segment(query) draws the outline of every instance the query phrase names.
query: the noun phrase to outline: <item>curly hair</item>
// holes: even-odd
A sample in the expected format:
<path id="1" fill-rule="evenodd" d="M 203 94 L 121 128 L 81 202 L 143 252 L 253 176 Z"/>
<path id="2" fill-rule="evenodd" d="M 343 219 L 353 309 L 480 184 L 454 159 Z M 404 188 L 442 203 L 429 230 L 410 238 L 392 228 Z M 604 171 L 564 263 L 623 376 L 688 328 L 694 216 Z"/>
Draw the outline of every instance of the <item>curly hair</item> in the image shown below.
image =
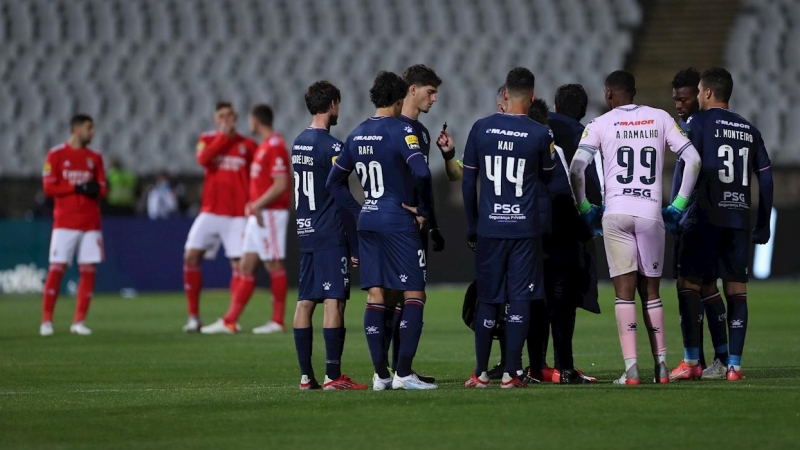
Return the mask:
<path id="1" fill-rule="evenodd" d="M 565 115 L 579 122 L 586 114 L 588 103 L 588 96 L 584 88 L 581 84 L 566 84 L 559 87 L 556 92 L 555 99 L 555 107 L 557 112 Z"/>
<path id="2" fill-rule="evenodd" d="M 401 77 L 394 73 L 386 71 L 379 71 L 370 90 L 370 99 L 376 108 L 383 108 L 391 106 L 398 101 L 404 99 L 408 90 L 408 85 Z"/>

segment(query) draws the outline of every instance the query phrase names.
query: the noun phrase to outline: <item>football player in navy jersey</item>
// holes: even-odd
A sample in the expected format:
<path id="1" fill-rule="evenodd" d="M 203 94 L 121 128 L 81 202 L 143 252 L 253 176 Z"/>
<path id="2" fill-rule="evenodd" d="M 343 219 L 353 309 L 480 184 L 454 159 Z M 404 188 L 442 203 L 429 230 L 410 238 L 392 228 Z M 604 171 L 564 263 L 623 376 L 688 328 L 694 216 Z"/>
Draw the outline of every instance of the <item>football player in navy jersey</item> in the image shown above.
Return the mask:
<path id="1" fill-rule="evenodd" d="M 726 377 L 727 367 L 727 351 L 728 345 L 725 303 L 723 302 L 715 281 L 701 287 L 701 295 L 707 323 L 715 353 L 713 363 L 707 366 L 703 346 L 703 333 L 698 335 L 699 356 L 699 364 L 703 369 L 703 378 L 710 379 L 720 379 Z M 699 71 L 691 67 L 677 72 L 672 81 L 672 96 L 679 119 L 678 124 L 684 132 L 688 134 L 689 130 L 687 123 L 693 115 L 699 111 L 698 96 L 698 87 L 701 75 Z M 670 199 L 674 199 L 677 194 L 681 183 L 684 164 L 682 160 L 678 158 L 675 169 Z M 678 278 L 678 255 L 681 237 L 681 228 L 680 223 L 675 231 L 675 237 L 673 253 L 674 261 L 674 277 Z"/>
<path id="2" fill-rule="evenodd" d="M 428 129 L 418 120 L 421 113 L 427 113 L 436 101 L 438 89 L 442 82 L 433 69 L 421 64 L 417 64 L 406 69 L 402 75 L 404 80 L 408 85 L 408 91 L 403 103 L 402 112 L 399 119 L 413 129 L 413 133 L 418 139 L 421 151 L 427 163 L 429 158 L 431 139 Z M 396 370 L 400 349 L 399 325 L 402 320 L 403 303 L 402 296 L 393 293 L 386 296 L 386 346 L 387 352 L 392 343 L 392 370 Z M 428 240 L 433 241 L 433 250 L 437 252 L 444 250 L 445 242 L 438 226 L 434 206 L 432 201 L 426 225 L 419 231 L 425 253 L 428 254 Z M 435 382 L 434 378 L 417 374 L 421 380 L 431 383 Z M 416 206 L 418 201 L 419 188 L 411 205 Z"/>
<path id="3" fill-rule="evenodd" d="M 329 128 L 336 125 L 341 97 L 339 89 L 327 81 L 317 81 L 306 90 L 305 101 L 313 122 L 294 141 L 291 152 L 295 193 L 296 227 L 301 255 L 300 266 L 299 295 L 293 323 L 295 343 L 301 372 L 300 389 L 319 389 L 311 363 L 313 335 L 312 318 L 316 303 L 324 303 L 323 335 L 326 351 L 326 375 L 322 389 L 329 390 L 367 389 L 366 385 L 355 383 L 340 370 L 345 333 L 344 322 L 344 303 L 350 296 L 349 264 L 357 265 L 358 245 L 354 218 L 347 210 L 338 210 L 333 198 L 324 187 L 333 163 L 340 154 L 343 144 L 329 133 Z"/>
<path id="4" fill-rule="evenodd" d="M 526 116 L 534 97 L 535 76 L 526 68 L 515 68 L 509 72 L 506 82 L 507 111 L 484 118 L 474 124 L 468 138 L 464 153 L 464 169 L 462 189 L 468 225 L 468 242 L 476 249 L 476 265 L 478 304 L 475 326 L 476 368 L 464 387 L 485 388 L 491 384 L 487 372 L 493 329 L 505 302 L 509 303 L 506 318 L 506 371 L 501 382 L 502 388 L 518 388 L 526 386 L 521 365 L 521 354 L 530 321 L 531 301 L 543 301 L 545 296 L 542 268 L 540 200 L 541 185 L 555 166 L 555 150 L 551 131 L 545 126 L 537 123 Z M 478 179 L 482 188 L 478 193 Z"/>
<path id="5" fill-rule="evenodd" d="M 426 260 L 420 236 L 420 228 L 429 214 L 431 191 L 431 176 L 417 137 L 408 125 L 398 120 L 408 88 L 404 80 L 396 74 L 382 71 L 378 74 L 370 91 L 370 98 L 376 108 L 376 114 L 363 122 L 347 137 L 341 156 L 334 163 L 326 184 L 340 206 L 346 208 L 358 221 L 359 254 L 362 289 L 367 290 L 367 302 L 364 320 L 365 333 L 375 372 L 373 379 L 373 390 L 398 389 L 436 389 L 437 385 L 420 380 L 411 368 L 420 337 L 425 300 Z M 385 290 L 403 291 L 404 301 L 403 319 L 399 325 L 400 345 L 397 369 L 393 377 L 389 373 L 384 347 L 384 334 Z M 355 169 L 365 193 L 364 205 L 358 205 L 347 187 L 347 178 Z M 418 206 L 412 206 L 417 186 L 419 188 Z"/>
<path id="6" fill-rule="evenodd" d="M 742 379 L 741 362 L 748 320 L 746 284 L 748 280 L 749 251 L 751 243 L 764 244 L 769 241 L 773 190 L 773 183 L 770 162 L 761 134 L 751 123 L 727 108 L 733 89 L 733 81 L 729 72 L 721 68 L 712 68 L 702 73 L 698 88 L 699 112 L 689 118 L 689 137 L 701 155 L 702 166 L 693 197 L 685 215 L 678 258 L 678 294 L 684 343 L 684 361 L 670 374 L 673 379 L 699 378 L 703 375 L 699 363 L 699 341 L 704 313 L 702 294 L 709 291 L 718 278 L 722 279 L 727 305 L 728 334 L 729 339 L 726 377 L 730 382 Z M 751 234 L 750 214 L 752 173 L 759 181 L 759 204 L 756 224 Z M 675 228 L 681 215 L 665 210 L 668 228 Z"/>

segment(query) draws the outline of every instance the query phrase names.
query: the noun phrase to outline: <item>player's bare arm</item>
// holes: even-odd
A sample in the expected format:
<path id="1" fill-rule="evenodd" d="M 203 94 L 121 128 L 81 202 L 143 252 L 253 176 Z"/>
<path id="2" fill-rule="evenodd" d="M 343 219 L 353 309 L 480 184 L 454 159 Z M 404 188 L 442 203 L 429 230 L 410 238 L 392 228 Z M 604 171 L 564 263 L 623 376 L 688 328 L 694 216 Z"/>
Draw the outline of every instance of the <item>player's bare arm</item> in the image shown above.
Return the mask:
<path id="1" fill-rule="evenodd" d="M 285 174 L 277 174 L 273 176 L 273 183 L 267 191 L 260 197 L 254 201 L 251 205 L 252 214 L 256 217 L 257 222 L 260 227 L 264 227 L 262 211 L 278 199 L 289 187 L 288 176 Z"/>

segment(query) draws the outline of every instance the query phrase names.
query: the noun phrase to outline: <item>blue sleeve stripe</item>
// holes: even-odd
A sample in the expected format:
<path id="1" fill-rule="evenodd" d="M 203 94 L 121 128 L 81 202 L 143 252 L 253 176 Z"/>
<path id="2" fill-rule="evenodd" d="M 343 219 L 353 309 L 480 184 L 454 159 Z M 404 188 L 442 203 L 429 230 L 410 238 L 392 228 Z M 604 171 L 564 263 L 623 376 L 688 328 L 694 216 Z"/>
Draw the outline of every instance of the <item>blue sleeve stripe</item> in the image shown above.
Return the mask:
<path id="1" fill-rule="evenodd" d="M 677 153 L 677 157 L 680 158 L 681 155 L 685 149 L 686 149 L 693 144 L 691 142 L 687 142 L 684 146 L 679 149 Z"/>

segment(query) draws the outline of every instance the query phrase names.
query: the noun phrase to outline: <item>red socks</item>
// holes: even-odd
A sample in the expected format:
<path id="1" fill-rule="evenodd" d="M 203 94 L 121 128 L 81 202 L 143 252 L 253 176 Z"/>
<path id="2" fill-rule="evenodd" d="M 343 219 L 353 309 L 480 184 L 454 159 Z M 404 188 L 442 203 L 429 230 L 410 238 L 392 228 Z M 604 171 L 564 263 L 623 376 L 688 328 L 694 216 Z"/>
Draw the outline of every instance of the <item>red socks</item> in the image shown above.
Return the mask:
<path id="1" fill-rule="evenodd" d="M 272 321 L 284 326 L 284 317 L 288 284 L 287 278 L 285 270 L 279 270 L 271 274 L 271 290 L 273 302 L 273 312 Z"/>
<path id="2" fill-rule="evenodd" d="M 238 275 L 238 280 L 232 293 L 231 304 L 228 311 L 223 319 L 226 324 L 234 324 L 238 322 L 238 318 L 249 301 L 255 289 L 255 277 L 248 275 Z"/>
<path id="3" fill-rule="evenodd" d="M 202 274 L 200 266 L 192 266 L 184 264 L 184 289 L 187 297 L 188 311 L 189 316 L 197 317 L 199 313 L 199 304 L 200 294 L 202 287 Z"/>
<path id="4" fill-rule="evenodd" d="M 43 309 L 42 322 L 48 322 L 52 321 L 52 317 L 56 301 L 59 295 L 60 286 L 66 266 L 62 264 L 51 264 L 48 273 L 44 287 L 43 298 Z"/>
<path id="5" fill-rule="evenodd" d="M 89 307 L 95 286 L 96 270 L 95 266 L 90 264 L 79 266 L 80 277 L 78 286 L 76 308 L 74 316 L 73 323 L 81 322 L 84 320 Z"/>

